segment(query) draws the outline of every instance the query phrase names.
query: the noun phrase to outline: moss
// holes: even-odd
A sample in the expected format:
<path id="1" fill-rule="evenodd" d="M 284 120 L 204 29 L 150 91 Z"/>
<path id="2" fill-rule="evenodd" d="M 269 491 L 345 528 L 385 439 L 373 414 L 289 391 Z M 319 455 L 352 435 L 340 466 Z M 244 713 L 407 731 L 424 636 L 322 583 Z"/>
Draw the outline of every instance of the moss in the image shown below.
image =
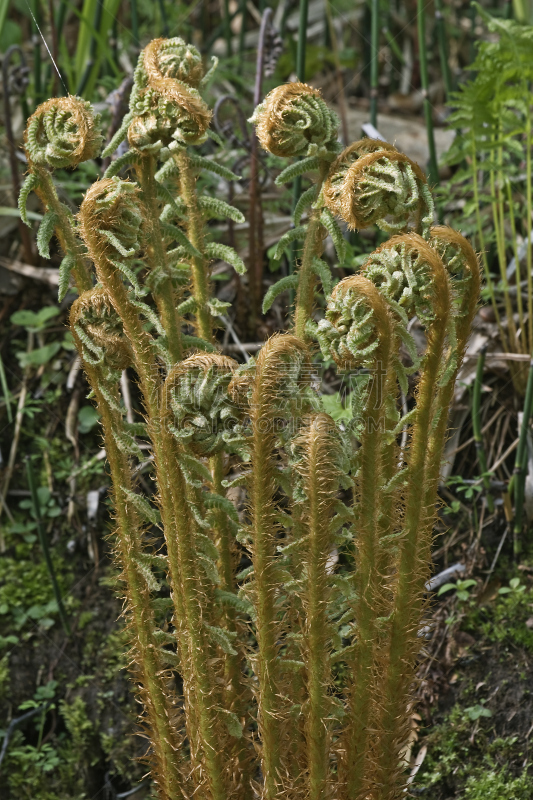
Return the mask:
<path id="1" fill-rule="evenodd" d="M 499 770 L 477 771 L 467 779 L 464 795 L 465 800 L 531 800 L 533 789 L 533 781 L 525 771 L 517 778 L 511 780 L 507 770 L 504 768 Z"/>
<path id="2" fill-rule="evenodd" d="M 533 795 L 533 780 L 526 771 L 514 776 L 506 767 L 512 763 L 516 766 L 523 763 L 522 747 L 518 737 L 494 737 L 493 713 L 482 703 L 465 708 L 457 704 L 439 725 L 435 726 L 425 737 L 424 742 L 428 748 L 428 753 L 416 780 L 416 793 L 431 796 L 433 800 L 456 797 L 472 800 L 525 800 Z"/>
<path id="3" fill-rule="evenodd" d="M 491 642 L 523 648 L 529 652 L 533 652 L 533 627 L 528 627 L 527 623 L 533 616 L 533 589 L 526 589 L 522 586 L 522 591 L 514 591 L 507 594 L 499 594 L 493 603 L 480 606 L 469 611 L 462 624 L 463 629 L 474 634 L 479 638 L 479 632 Z"/>

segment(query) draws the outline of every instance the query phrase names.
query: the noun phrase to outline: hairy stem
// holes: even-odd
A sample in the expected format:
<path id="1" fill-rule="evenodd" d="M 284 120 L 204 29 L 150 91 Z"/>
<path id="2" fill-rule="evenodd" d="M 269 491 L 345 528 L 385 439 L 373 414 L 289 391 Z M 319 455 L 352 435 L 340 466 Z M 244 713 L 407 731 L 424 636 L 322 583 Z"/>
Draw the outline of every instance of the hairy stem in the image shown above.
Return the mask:
<path id="1" fill-rule="evenodd" d="M 312 269 L 313 258 L 321 256 L 324 229 L 320 221 L 321 209 L 312 209 L 305 239 L 301 264 L 298 273 L 298 286 L 295 310 L 294 332 L 297 337 L 305 341 L 306 336 L 305 329 L 307 321 L 311 319 L 314 299 L 315 276 Z M 326 177 L 329 165 L 327 161 L 322 160 L 318 184 L 318 194 Z"/>
<path id="2" fill-rule="evenodd" d="M 165 690 L 162 674 L 162 667 L 153 635 L 155 625 L 146 581 L 139 568 L 142 552 L 140 521 L 127 495 L 128 490 L 132 490 L 131 471 L 128 458 L 117 446 L 113 431 L 124 433 L 123 418 L 108 403 L 100 391 L 100 384 L 103 379 L 98 369 L 85 363 L 85 370 L 96 397 L 102 420 L 107 458 L 110 466 L 114 496 L 117 525 L 117 551 L 123 572 L 134 631 L 134 640 L 140 677 L 142 699 L 146 707 L 150 725 L 155 758 L 157 763 L 156 772 L 161 800 L 177 800 L 184 797 L 183 782 L 178 766 L 180 761 L 176 754 L 180 752 L 180 744 L 171 721 L 173 712 L 172 705 Z M 108 392 L 113 392 L 113 387 L 107 385 Z"/>
<path id="3" fill-rule="evenodd" d="M 56 234 L 64 253 L 74 255 L 75 261 L 73 272 L 76 286 L 80 295 L 84 291 L 91 289 L 93 284 L 89 270 L 85 261 L 81 245 L 75 234 L 74 221 L 72 216 L 66 207 L 60 202 L 50 173 L 45 168 L 33 166 L 33 170 L 38 175 L 39 183 L 35 190 L 47 210 L 53 211 L 57 215 Z"/>
<path id="4" fill-rule="evenodd" d="M 157 198 L 155 175 L 156 166 L 155 157 L 150 154 L 140 159 L 136 167 L 139 183 L 142 189 L 143 199 L 147 212 L 147 217 L 145 226 L 147 242 L 147 258 L 153 271 L 158 268 L 165 270 L 167 263 L 167 258 L 164 240 L 159 222 L 159 205 Z M 181 339 L 181 323 L 177 307 L 177 300 L 170 276 L 160 280 L 157 291 L 152 292 L 160 314 L 162 323 L 167 335 L 168 347 L 173 363 L 177 363 L 183 356 L 183 351 Z"/>
<path id="5" fill-rule="evenodd" d="M 196 179 L 185 148 L 182 148 L 173 156 L 178 166 L 181 196 L 185 203 L 188 218 L 187 225 L 187 235 L 190 242 L 202 256 L 193 256 L 191 260 L 192 272 L 192 292 L 196 302 L 196 316 L 199 336 L 208 341 L 213 342 L 213 322 L 211 313 L 207 305 L 210 295 L 208 273 L 208 263 L 203 244 L 203 226 L 201 213 L 198 204 L 196 190 Z"/>
<path id="6" fill-rule="evenodd" d="M 422 593 L 428 571 L 435 496 L 431 498 L 432 506 L 427 512 L 421 496 L 427 501 L 428 473 L 427 453 L 432 417 L 435 412 L 435 397 L 444 351 L 450 302 L 448 284 L 445 275 L 436 275 L 435 291 L 437 299 L 436 318 L 428 333 L 428 347 L 418 392 L 417 413 L 411 440 L 408 462 L 408 480 L 405 505 L 405 514 L 398 566 L 398 572 L 393 614 L 391 619 L 388 661 L 382 681 L 381 717 L 379 721 L 379 747 L 375 773 L 376 785 L 380 786 L 380 798 L 387 800 L 398 797 L 399 775 L 399 753 L 405 743 L 409 689 L 413 676 L 414 663 L 418 648 L 417 632 L 422 606 Z M 409 670 L 405 664 L 413 665 Z"/>

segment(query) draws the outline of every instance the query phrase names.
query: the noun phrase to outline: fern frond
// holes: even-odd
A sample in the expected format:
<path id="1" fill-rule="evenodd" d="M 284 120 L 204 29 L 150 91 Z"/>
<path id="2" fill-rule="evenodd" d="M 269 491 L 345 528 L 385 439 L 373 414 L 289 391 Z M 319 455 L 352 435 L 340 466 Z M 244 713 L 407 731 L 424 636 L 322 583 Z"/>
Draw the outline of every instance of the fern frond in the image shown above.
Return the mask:
<path id="1" fill-rule="evenodd" d="M 39 184 L 39 179 L 37 174 L 30 172 L 26 177 L 20 191 L 18 199 L 18 207 L 22 221 L 30 228 L 31 224 L 28 219 L 27 214 L 27 204 L 28 198 L 31 193 Z"/>
<path id="2" fill-rule="evenodd" d="M 245 274 L 246 270 L 246 266 L 243 261 L 238 255 L 232 247 L 218 243 L 208 243 L 205 248 L 206 254 L 209 258 L 222 260 L 233 266 L 236 272 L 241 275 Z"/>
<path id="3" fill-rule="evenodd" d="M 278 296 L 284 292 L 291 289 L 295 290 L 298 285 L 298 274 L 293 274 L 282 278 L 274 284 L 270 286 L 265 295 L 263 302 L 262 310 L 263 314 L 267 313 Z"/>
<path id="4" fill-rule="evenodd" d="M 320 159 L 316 156 L 309 156 L 291 164 L 283 170 L 277 177 L 275 181 L 277 186 L 281 186 L 292 181 L 297 177 L 302 175 L 308 172 L 318 170 L 320 166 Z"/>

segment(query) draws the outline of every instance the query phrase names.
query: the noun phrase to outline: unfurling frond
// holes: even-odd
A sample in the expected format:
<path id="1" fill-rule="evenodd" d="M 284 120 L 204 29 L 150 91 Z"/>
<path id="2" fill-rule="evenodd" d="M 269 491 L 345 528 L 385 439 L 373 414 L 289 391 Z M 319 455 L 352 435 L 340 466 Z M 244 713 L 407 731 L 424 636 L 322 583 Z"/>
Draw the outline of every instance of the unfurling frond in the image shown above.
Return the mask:
<path id="1" fill-rule="evenodd" d="M 205 139 L 211 116 L 210 111 L 196 88 L 200 84 L 203 74 L 203 67 L 200 54 L 194 47 L 187 45 L 179 38 L 154 40 L 141 52 L 135 74 L 130 106 L 133 117 L 128 130 L 128 137 L 131 147 L 145 153 L 152 153 L 174 142 L 182 145 L 199 143 Z"/>
<path id="2" fill-rule="evenodd" d="M 331 166 L 324 190 L 324 201 L 333 213 L 342 217 L 351 229 L 361 229 L 375 224 L 390 234 L 407 231 L 411 220 L 418 233 L 426 232 L 433 220 L 433 205 L 424 174 L 418 165 L 390 145 L 374 140 L 363 140 L 348 147 Z"/>
<path id="3" fill-rule="evenodd" d="M 73 303 L 70 313 L 70 321 L 71 327 L 80 340 L 81 350 L 84 360 L 91 364 L 104 364 L 104 359 L 107 366 L 115 370 L 124 370 L 131 362 L 131 351 L 123 331 L 122 323 L 115 310 L 105 289 L 101 287 L 97 287 L 89 291 L 85 292 Z"/>
<path id="4" fill-rule="evenodd" d="M 304 83 L 294 82 L 277 87 L 268 94 L 262 104 L 257 107 L 251 120 L 255 124 L 258 138 L 263 148 L 275 155 L 283 157 L 294 157 L 318 154 L 319 150 L 335 152 L 337 140 L 338 120 L 322 98 L 321 93 Z"/>
<path id="5" fill-rule="evenodd" d="M 140 249 L 140 234 L 143 217 L 139 199 L 139 189 L 136 184 L 115 177 L 97 181 L 88 191 L 81 206 L 79 214 L 82 235 L 93 258 L 98 272 L 99 263 L 104 256 L 111 260 L 115 259 L 119 261 L 132 256 Z"/>
<path id="6" fill-rule="evenodd" d="M 52 169 L 76 167 L 81 163 L 99 155 L 103 141 L 100 129 L 100 118 L 94 114 L 90 103 L 71 95 L 67 97 L 53 98 L 40 105 L 28 121 L 25 133 L 25 147 L 29 163 L 41 167 L 46 166 Z"/>
<path id="7" fill-rule="evenodd" d="M 232 402 L 227 390 L 237 365 L 235 361 L 225 356 L 212 354 L 196 354 L 186 359 L 171 370 L 165 385 L 166 401 L 172 412 L 170 416 L 173 431 L 178 440 L 198 455 L 211 455 L 222 450 L 226 445 L 226 440 L 233 437 L 242 415 L 237 406 Z"/>

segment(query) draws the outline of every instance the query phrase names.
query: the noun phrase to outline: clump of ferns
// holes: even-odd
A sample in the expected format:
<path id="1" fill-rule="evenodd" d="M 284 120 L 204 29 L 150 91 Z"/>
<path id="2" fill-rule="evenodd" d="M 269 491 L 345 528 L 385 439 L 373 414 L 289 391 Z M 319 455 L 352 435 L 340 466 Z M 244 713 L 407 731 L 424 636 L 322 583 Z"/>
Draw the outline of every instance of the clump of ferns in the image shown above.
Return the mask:
<path id="1" fill-rule="evenodd" d="M 127 136 L 130 147 L 88 191 L 76 220 L 59 205 L 50 172 L 96 154 L 102 141 L 90 108 L 76 97 L 49 101 L 31 118 L 26 141 L 30 173 L 20 199 L 23 215 L 28 194 L 35 187 L 47 209 L 38 240 L 44 254 L 54 230 L 66 255 L 61 268 L 61 294 L 67 290 L 71 270 L 80 296 L 71 307 L 71 328 L 102 417 L 117 522 L 116 545 L 132 632 L 133 658 L 151 744 L 152 772 L 161 800 L 294 797 L 392 800 L 403 796 L 402 762 L 430 557 L 431 535 L 447 412 L 477 299 L 479 280 L 476 254 L 458 233 L 432 224 L 433 207 L 425 178 L 417 166 L 389 145 L 367 139 L 339 152 L 336 119 L 316 90 L 296 82 L 273 91 L 254 115 L 261 143 L 275 155 L 301 159 L 283 170 L 280 183 L 308 171 L 315 179 L 296 208 L 294 229 L 279 242 L 279 252 L 293 241 L 304 241 L 298 273 L 268 291 L 265 308 L 289 285 L 297 290 L 294 331 L 271 337 L 247 366 L 216 352 L 215 319 L 226 307 L 212 297 L 208 270 L 212 258 L 222 258 L 242 272 L 243 264 L 232 250 L 207 239 L 208 219 L 221 214 L 240 221 L 239 211 L 198 191 L 197 174 L 206 169 L 229 179 L 233 175 L 195 150 L 208 136 L 210 112 L 201 95 L 207 79 L 198 51 L 177 39 L 153 41 L 141 54 L 135 74 L 130 111 L 107 153 Z M 341 257 L 344 245 L 338 220 L 354 228 L 377 224 L 392 237 L 368 257 L 360 272 L 336 284 L 321 251 L 329 233 Z M 339 369 L 358 374 L 358 391 L 352 393 L 353 422 L 341 427 L 323 412 L 315 385 L 314 340 Z M 142 421 L 128 424 L 121 401 L 120 378 L 123 368 L 135 371 L 143 410 Z M 149 444 L 156 492 L 145 496 L 136 479 L 145 462 L 141 442 Z M 426 330 L 427 350 L 418 355 L 408 326 L 415 315 Z M 318 278 L 327 300 L 324 319 L 314 318 L 314 290 Z M 416 385 L 410 413 L 402 414 L 401 394 L 409 394 L 408 379 Z M 241 485 L 246 499 L 238 511 L 225 492 Z M 158 598 L 160 574 L 164 575 L 170 596 Z M 131 166 L 136 173 L 125 181 L 118 173 Z M 169 677 L 180 675 L 179 693 Z M 157 547 L 149 537 L 159 530 Z"/>

